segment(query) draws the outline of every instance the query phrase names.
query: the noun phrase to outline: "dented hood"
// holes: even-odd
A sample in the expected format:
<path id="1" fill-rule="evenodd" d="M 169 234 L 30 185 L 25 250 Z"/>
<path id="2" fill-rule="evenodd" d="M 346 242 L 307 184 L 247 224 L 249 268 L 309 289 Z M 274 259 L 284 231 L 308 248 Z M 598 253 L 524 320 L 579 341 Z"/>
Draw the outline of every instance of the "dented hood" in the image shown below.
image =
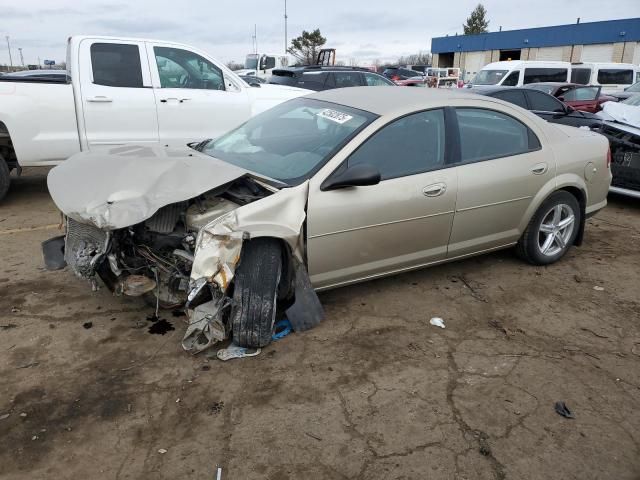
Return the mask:
<path id="1" fill-rule="evenodd" d="M 81 223 L 90 223 L 104 230 L 119 229 L 139 223 L 149 218 L 161 207 L 189 199 L 248 174 L 248 171 L 216 159 L 189 148 L 173 149 L 158 147 L 128 145 L 114 148 L 105 153 L 84 152 L 75 155 L 50 171 L 47 179 L 49 191 L 56 205 L 64 214 Z"/>

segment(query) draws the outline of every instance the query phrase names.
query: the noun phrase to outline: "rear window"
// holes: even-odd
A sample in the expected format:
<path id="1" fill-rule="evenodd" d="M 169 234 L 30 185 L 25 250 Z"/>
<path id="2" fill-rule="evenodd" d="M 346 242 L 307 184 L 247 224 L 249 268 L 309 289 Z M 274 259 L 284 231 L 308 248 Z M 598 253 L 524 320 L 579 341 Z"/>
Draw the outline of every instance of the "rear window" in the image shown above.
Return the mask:
<path id="1" fill-rule="evenodd" d="M 141 64 L 139 49 L 137 45 L 120 44 L 110 43 L 95 43 L 90 46 L 90 51 L 94 84 L 117 87 L 142 88 L 143 84 Z"/>
<path id="2" fill-rule="evenodd" d="M 571 77 L 571 82 L 584 85 L 588 85 L 590 83 L 591 69 L 587 68 L 572 68 Z"/>
<path id="3" fill-rule="evenodd" d="M 632 84 L 634 80 L 633 73 L 633 69 L 599 69 L 597 79 L 598 83 L 603 85 L 610 84 Z"/>
<path id="4" fill-rule="evenodd" d="M 525 68 L 524 75 L 524 84 L 546 82 L 567 82 L 568 70 L 565 68 Z"/>

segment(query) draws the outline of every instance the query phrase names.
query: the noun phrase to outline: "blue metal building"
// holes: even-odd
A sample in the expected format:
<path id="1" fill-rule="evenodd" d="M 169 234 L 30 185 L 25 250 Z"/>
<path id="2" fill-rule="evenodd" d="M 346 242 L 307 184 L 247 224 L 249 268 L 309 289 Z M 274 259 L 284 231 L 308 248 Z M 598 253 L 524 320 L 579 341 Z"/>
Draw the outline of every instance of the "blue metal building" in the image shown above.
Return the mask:
<path id="1" fill-rule="evenodd" d="M 640 64 L 640 17 L 616 20 L 581 23 L 546 27 L 495 32 L 473 35 L 459 35 L 433 38 L 431 48 L 434 66 L 461 68 L 471 75 L 488 63 L 503 60 L 559 60 L 575 62 L 618 62 Z"/>

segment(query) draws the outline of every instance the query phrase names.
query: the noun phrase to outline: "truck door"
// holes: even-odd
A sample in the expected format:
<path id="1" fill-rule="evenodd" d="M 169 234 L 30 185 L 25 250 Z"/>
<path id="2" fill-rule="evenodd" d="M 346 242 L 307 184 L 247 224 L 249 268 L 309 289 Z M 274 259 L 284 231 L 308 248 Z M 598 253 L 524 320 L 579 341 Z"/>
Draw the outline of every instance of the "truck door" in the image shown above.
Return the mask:
<path id="1" fill-rule="evenodd" d="M 223 70 L 213 62 L 192 51 L 168 45 L 148 43 L 147 50 L 152 68 L 153 81 L 158 117 L 161 144 L 174 147 L 183 146 L 192 141 L 215 138 L 246 121 L 250 117 L 251 111 L 248 95 L 245 90 L 226 78 Z"/>
<path id="2" fill-rule="evenodd" d="M 151 86 L 151 78 L 143 43 L 97 39 L 85 39 L 80 43 L 79 54 L 80 65 L 79 72 L 80 103 L 82 111 L 78 116 L 80 125 L 84 125 L 84 136 L 81 132 L 81 142 L 83 149 L 100 150 L 127 143 L 148 144 L 158 144 L 158 123 L 154 95 Z"/>

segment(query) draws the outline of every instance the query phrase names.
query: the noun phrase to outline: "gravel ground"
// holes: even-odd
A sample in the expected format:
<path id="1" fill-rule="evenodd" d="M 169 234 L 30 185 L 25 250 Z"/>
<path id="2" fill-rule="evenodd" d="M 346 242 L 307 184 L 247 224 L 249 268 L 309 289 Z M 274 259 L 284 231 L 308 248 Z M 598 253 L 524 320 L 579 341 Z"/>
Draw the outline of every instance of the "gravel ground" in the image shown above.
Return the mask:
<path id="1" fill-rule="evenodd" d="M 68 271 L 48 272 L 43 269 L 39 243 L 58 234 L 59 215 L 47 193 L 44 175 L 33 173 L 16 181 L 8 198 L 0 204 L 0 240 L 3 246 L 0 273 L 0 477 L 4 479 L 192 479 L 214 479 L 216 465 L 223 467 L 222 479 L 580 479 L 640 479 L 640 201 L 619 197 L 610 198 L 610 206 L 588 222 L 584 246 L 573 249 L 559 264 L 544 268 L 525 265 L 507 251 L 323 293 L 321 297 L 328 319 L 310 332 L 291 335 L 265 348 L 260 356 L 223 363 L 203 355 L 192 357 L 180 350 L 185 318 L 161 315 L 176 328 L 162 336 L 148 333 L 150 309 L 138 301 L 114 297 L 105 289 L 95 292 Z M 554 402 L 564 400 L 576 418 L 568 420 L 554 412 Z M 445 319 L 445 330 L 429 325 L 434 315 Z"/>

